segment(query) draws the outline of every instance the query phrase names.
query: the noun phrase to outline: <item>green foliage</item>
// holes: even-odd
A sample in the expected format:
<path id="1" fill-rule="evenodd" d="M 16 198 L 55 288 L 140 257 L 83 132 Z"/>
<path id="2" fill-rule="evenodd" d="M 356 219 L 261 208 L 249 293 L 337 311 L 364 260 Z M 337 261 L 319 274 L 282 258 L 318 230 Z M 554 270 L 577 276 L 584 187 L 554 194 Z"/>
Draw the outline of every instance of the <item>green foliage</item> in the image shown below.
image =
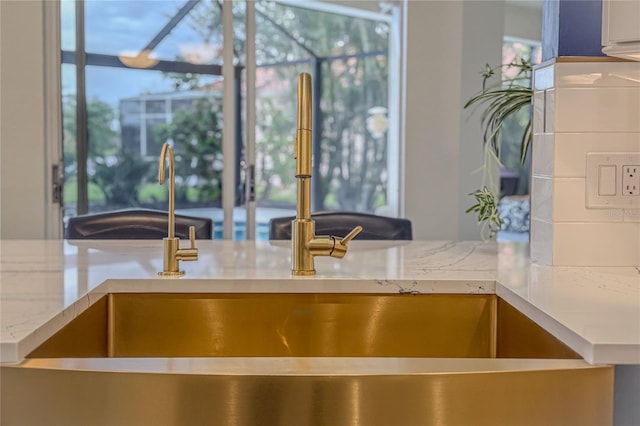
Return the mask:
<path id="1" fill-rule="evenodd" d="M 77 203 L 77 182 L 74 177 L 73 181 L 72 179 L 65 181 L 63 189 L 63 200 L 65 205 L 73 205 Z M 90 203 L 104 203 L 106 199 L 103 192 L 100 187 L 93 183 L 88 183 L 88 199 Z"/>
<path id="2" fill-rule="evenodd" d="M 89 136 L 88 153 L 88 159 L 105 158 L 116 154 L 118 149 L 118 144 L 119 134 L 112 128 L 112 124 L 116 119 L 116 113 L 109 104 L 98 99 L 92 99 L 87 104 L 87 119 Z M 64 162 L 65 170 L 69 173 L 75 170 L 77 165 L 76 144 L 76 136 L 77 132 L 76 119 L 76 101 L 74 95 L 67 95 L 62 98 L 63 118 L 63 142 Z"/>
<path id="3" fill-rule="evenodd" d="M 323 115 L 322 161 L 321 172 L 317 182 L 324 194 L 335 193 L 337 203 L 340 209 L 356 211 L 372 211 L 380 194 L 386 194 L 387 144 L 386 132 L 382 137 L 375 137 L 367 131 L 368 109 L 374 106 L 388 106 L 387 93 L 388 66 L 386 60 L 380 61 L 369 58 L 341 63 L 344 67 L 326 67 L 323 82 L 324 95 L 326 99 Z M 358 142 L 362 144 L 360 148 Z"/>
<path id="4" fill-rule="evenodd" d="M 278 178 L 280 187 L 294 186 L 295 182 L 294 169 L 295 171 L 295 161 L 293 151 L 294 146 L 291 135 L 291 129 L 295 129 L 296 119 L 294 111 L 288 111 L 282 108 L 282 105 L 276 105 L 276 101 L 270 97 L 263 97 L 258 100 L 261 119 L 258 123 L 258 130 L 260 137 L 257 143 L 258 173 L 258 181 L 262 183 L 258 193 L 258 202 L 280 198 L 273 194 L 274 180 Z"/>
<path id="5" fill-rule="evenodd" d="M 313 142 L 320 145 L 321 155 L 314 158 L 314 162 L 319 163 L 320 174 L 314 175 L 314 189 L 320 196 L 314 199 L 315 209 L 322 210 L 330 207 L 355 211 L 372 211 L 386 193 L 387 179 L 387 139 L 386 134 L 376 138 L 367 131 L 368 110 L 373 106 L 388 106 L 388 58 L 384 54 L 376 57 L 340 59 L 322 62 L 321 139 Z M 266 2 L 256 4 L 256 8 L 284 30 L 258 32 L 257 45 L 269 47 L 258 51 L 258 60 L 264 63 L 310 57 L 308 53 L 284 34 L 286 30 L 298 42 L 319 56 L 372 52 L 386 52 L 388 48 L 388 24 L 359 19 Z M 274 69 L 281 81 L 295 81 L 296 73 L 303 70 L 291 66 Z M 293 96 L 296 87 L 291 87 L 289 96 Z M 307 68 L 303 71 L 313 71 Z"/>
<path id="6" fill-rule="evenodd" d="M 270 199 L 274 201 L 286 202 L 292 205 L 295 205 L 297 196 L 296 193 L 291 193 L 279 192 L 273 194 Z"/>
<path id="7" fill-rule="evenodd" d="M 313 11 L 305 8 L 271 2 L 257 2 L 257 62 L 261 64 L 291 61 L 309 61 L 281 67 L 264 68 L 274 72 L 268 77 L 278 82 L 269 87 L 259 106 L 267 120 L 258 122 L 259 138 L 257 145 L 262 184 L 258 186 L 260 200 L 291 200 L 294 177 L 293 140 L 295 129 L 295 77 L 299 71 L 311 71 L 312 51 L 320 58 L 368 52 L 384 52 L 376 57 L 328 60 L 323 64 L 321 118 L 322 139 L 314 141 L 320 145 L 321 154 L 314 160 L 321 170 L 314 178 L 314 185 L 321 193 L 315 209 L 323 209 L 327 202 L 346 210 L 372 211 L 374 207 L 385 203 L 386 185 L 387 135 L 374 137 L 367 130 L 368 109 L 375 106 L 387 106 L 388 74 L 387 52 L 389 27 L 386 23 Z M 221 195 L 222 153 L 221 110 L 219 101 L 206 98 L 205 79 L 199 74 L 167 73 L 176 90 L 202 90 L 203 95 L 189 111 L 175 111 L 171 123 L 156 126 L 157 141 L 172 141 L 176 163 L 176 201 L 218 202 Z M 125 152 L 114 165 L 108 161 L 118 157 L 120 136 L 112 127 L 116 115 L 109 105 L 97 99 L 88 104 L 89 138 L 89 170 L 95 169 L 91 182 L 103 186 L 105 199 L 115 203 L 149 201 L 157 199 L 158 193 L 147 186 L 148 174 L 134 175 L 129 167 L 137 161 L 144 170 L 143 160 Z M 202 0 L 184 21 L 205 45 L 221 46 L 221 3 L 217 0 Z M 69 96 L 64 102 L 65 156 L 65 175 L 73 175 L 77 162 L 75 156 L 75 100 Z M 234 27 L 238 33 L 234 50 L 237 59 L 244 56 L 244 21 L 242 15 L 243 2 L 234 2 Z M 123 195 L 115 194 L 124 188 Z"/>
<path id="8" fill-rule="evenodd" d="M 108 206 L 115 208 L 139 206 L 138 193 L 139 188 L 150 174 L 152 163 L 146 161 L 141 158 L 139 154 L 125 151 L 123 151 L 117 159 L 115 163 L 109 164 L 102 158 L 96 158 L 96 169 L 94 175 L 89 179 L 101 188 Z"/>
<path id="9" fill-rule="evenodd" d="M 76 104 L 74 96 L 65 96 L 62 98 L 63 120 L 63 156 L 65 175 L 72 173 L 76 170 L 77 161 L 76 148 L 76 136 L 77 132 L 76 127 Z"/>
<path id="10" fill-rule="evenodd" d="M 324 62 L 322 70 L 322 139 L 313 141 L 321 146 L 321 155 L 314 159 L 320 170 L 314 177 L 314 186 L 320 195 L 315 200 L 315 209 L 323 209 L 335 200 L 336 207 L 347 210 L 372 211 L 375 206 L 384 203 L 386 191 L 387 137 L 372 137 L 366 130 L 369 107 L 387 105 L 388 65 L 386 56 Z M 258 31 L 256 35 L 257 62 L 261 64 L 311 59 L 311 51 L 319 57 L 376 51 L 386 52 L 388 48 L 388 24 L 334 14 L 323 13 L 273 2 L 257 2 L 256 6 Z M 258 98 L 257 193 L 260 203 L 290 198 L 291 187 L 295 185 L 294 173 L 293 142 L 295 127 L 295 81 L 299 71 L 310 71 L 310 64 L 267 68 L 281 84 L 266 88 L 267 95 Z M 190 14 L 186 22 L 205 44 L 221 44 L 220 5 L 216 0 L 204 1 Z M 204 170 L 211 173 L 205 176 L 192 169 L 196 151 L 190 148 L 192 152 L 181 152 L 180 176 L 183 188 L 177 188 L 177 197 L 186 197 L 185 185 L 198 177 L 201 199 L 218 198 L 219 177 L 215 170 Z M 189 130 L 197 119 L 176 116 L 171 124 L 159 132 L 161 139 L 174 141 L 177 157 L 185 139 L 203 141 L 201 132 Z M 202 85 L 195 75 L 166 74 L 174 83 L 177 90 L 194 90 Z M 234 49 L 235 55 L 240 58 L 245 50 L 244 37 L 238 37 Z M 220 148 L 212 143 L 198 154 L 219 154 Z M 234 3 L 234 17 L 242 17 L 243 4 Z M 233 26 L 241 35 L 244 30 L 244 21 L 236 19 Z M 208 118 L 209 128 L 214 129 L 212 120 Z"/>
<path id="11" fill-rule="evenodd" d="M 215 99 L 203 97 L 195 100 L 194 107 L 191 111 L 179 110 L 174 113 L 172 122 L 166 125 L 161 125 L 156 128 L 158 138 L 164 141 L 173 140 L 175 159 L 176 189 L 176 200 L 186 202 L 189 187 L 197 188 L 197 201 L 219 201 L 221 194 L 222 160 L 222 126 L 220 110 L 221 104 Z"/>
<path id="12" fill-rule="evenodd" d="M 501 134 L 504 124 L 521 111 L 530 107 L 534 90 L 530 87 L 532 64 L 525 60 L 500 66 L 492 69 L 487 63 L 485 70 L 482 74 L 482 91 L 468 100 L 464 107 L 465 109 L 474 106 L 482 106 L 484 109 L 481 116 L 481 122 L 483 129 L 483 137 L 485 149 L 489 149 L 493 152 L 495 160 L 500 164 Z M 528 120 L 521 138 L 520 149 L 520 155 L 521 163 L 524 163 L 532 136 L 531 120 Z M 514 68 L 518 70 L 513 78 L 489 85 L 486 83 L 497 71 L 505 67 Z"/>
<path id="13" fill-rule="evenodd" d="M 485 186 L 484 186 L 470 194 L 475 198 L 476 204 L 467 209 L 465 213 L 476 212 L 478 221 L 483 224 L 483 228 L 482 233 L 485 238 L 493 238 L 500 229 L 503 222 L 499 215 L 498 206 L 498 201 L 495 193 Z"/>
<path id="14" fill-rule="evenodd" d="M 503 223 L 498 212 L 499 194 L 495 184 L 487 184 L 487 180 L 491 177 L 492 164 L 502 166 L 501 157 L 502 131 L 515 120 L 521 120 L 525 123 L 520 142 L 520 162 L 524 163 L 532 137 L 532 129 L 530 113 L 533 91 L 530 84 L 532 67 L 531 63 L 525 59 L 508 64 L 493 68 L 487 64 L 482 76 L 482 91 L 473 97 L 464 105 L 465 109 L 473 106 L 484 108 L 481 117 L 481 123 L 483 130 L 483 140 L 485 152 L 484 161 L 484 171 L 482 187 L 469 195 L 474 197 L 476 203 L 465 212 L 477 212 L 479 222 L 483 225 L 482 237 L 493 238 Z M 495 75 L 497 70 L 501 70 L 506 67 L 511 71 L 513 77 L 491 84 L 486 83 Z"/>
<path id="15" fill-rule="evenodd" d="M 387 105 L 388 65 L 386 56 L 324 62 L 322 70 L 322 138 L 314 142 L 320 144 L 322 154 L 313 160 L 320 165 L 320 173 L 314 176 L 314 186 L 320 195 L 315 200 L 315 209 L 324 209 L 334 200 L 339 209 L 372 211 L 375 206 L 384 202 L 386 191 L 387 137 L 372 137 L 366 130 L 369 107 Z M 388 48 L 388 24 L 269 2 L 256 2 L 257 26 L 261 29 L 256 33 L 257 62 L 261 64 L 311 59 L 311 51 L 319 57 L 376 51 L 386 52 Z M 273 72 L 273 79 L 282 83 L 266 88 L 267 95 L 258 98 L 257 193 L 260 203 L 288 198 L 295 181 L 294 176 L 293 142 L 295 127 L 295 81 L 299 71 L 310 71 L 310 63 L 261 69 Z M 206 113 L 209 105 L 199 105 L 195 114 L 176 114 L 171 124 L 159 128 L 158 135 L 161 140 L 173 140 L 176 155 L 177 199 L 187 200 L 186 188 L 196 181 L 200 201 L 219 199 L 220 195 L 221 143 L 208 135 L 207 131 L 217 133 L 220 128 L 217 117 Z M 221 6 L 217 0 L 203 0 L 185 21 L 205 45 L 221 45 Z M 198 75 L 169 73 L 164 75 L 173 81 L 176 90 L 193 90 L 203 87 Z M 244 34 L 243 4 L 238 2 L 233 5 L 235 31 Z M 245 49 L 244 36 L 236 37 L 235 56 L 241 58 Z"/>
<path id="16" fill-rule="evenodd" d="M 87 116 L 89 139 L 88 158 L 106 157 L 117 154 L 118 149 L 119 134 L 111 127 L 117 117 L 116 113 L 109 104 L 98 99 L 93 99 L 87 103 Z"/>
<path id="17" fill-rule="evenodd" d="M 141 203 L 160 201 L 166 201 L 168 197 L 167 187 L 161 186 L 156 182 L 146 183 L 140 185 L 138 192 L 138 198 Z"/>
<path id="18" fill-rule="evenodd" d="M 88 146 L 87 159 L 90 168 L 94 169 L 93 174 L 89 176 L 89 180 L 87 189 L 89 203 L 94 204 L 104 204 L 114 208 L 140 205 L 137 196 L 137 188 L 148 176 L 150 169 L 150 164 L 142 160 L 139 155 L 127 152 L 119 153 L 119 135 L 112 126 L 117 117 L 115 111 L 109 104 L 98 99 L 93 99 L 87 103 Z M 77 183 L 73 177 L 77 175 L 76 137 L 77 133 L 76 120 L 76 103 L 75 96 L 64 96 L 63 101 L 63 157 L 65 169 L 64 204 L 77 204 Z"/>

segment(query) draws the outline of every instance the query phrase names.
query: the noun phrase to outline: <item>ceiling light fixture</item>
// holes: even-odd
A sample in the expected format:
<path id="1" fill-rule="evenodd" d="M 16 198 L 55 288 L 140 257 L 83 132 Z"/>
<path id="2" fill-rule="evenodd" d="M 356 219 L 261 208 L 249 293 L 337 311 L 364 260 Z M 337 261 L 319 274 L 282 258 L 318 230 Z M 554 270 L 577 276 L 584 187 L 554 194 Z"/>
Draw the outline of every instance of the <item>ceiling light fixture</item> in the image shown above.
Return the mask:
<path id="1" fill-rule="evenodd" d="M 118 55 L 118 59 L 125 65 L 131 68 L 144 69 L 151 68 L 158 64 L 159 60 L 154 52 L 150 50 L 143 50 L 139 52 L 125 51 Z"/>

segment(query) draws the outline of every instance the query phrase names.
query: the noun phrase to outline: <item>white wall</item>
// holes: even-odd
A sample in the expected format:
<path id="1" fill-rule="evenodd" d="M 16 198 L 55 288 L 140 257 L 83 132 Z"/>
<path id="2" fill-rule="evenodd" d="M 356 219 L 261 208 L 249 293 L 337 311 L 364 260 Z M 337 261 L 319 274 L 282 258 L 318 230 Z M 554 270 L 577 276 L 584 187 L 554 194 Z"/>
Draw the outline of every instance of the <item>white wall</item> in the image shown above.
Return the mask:
<path id="1" fill-rule="evenodd" d="M 47 197 L 45 190 L 46 174 L 44 140 L 44 105 L 43 4 L 37 1 L 0 1 L 0 188 L 0 236 L 5 239 L 18 238 L 44 238 L 46 232 L 45 201 Z"/>
<path id="2" fill-rule="evenodd" d="M 463 111 L 463 104 L 482 87 L 480 73 L 486 63 L 498 65 L 501 61 L 501 42 L 503 34 L 504 1 L 408 1 L 407 6 L 407 87 L 405 183 L 406 187 L 405 216 L 412 220 L 415 239 L 436 239 L 459 240 L 480 239 L 480 233 L 474 216 L 463 213 L 473 202 L 467 194 L 478 188 L 482 178 L 481 173 L 473 173 L 483 165 L 481 128 L 479 115 Z"/>
<path id="3" fill-rule="evenodd" d="M 508 1 L 505 5 L 505 14 L 504 31 L 505 35 L 522 39 L 536 41 L 541 41 L 542 23 L 542 13 L 541 2 L 537 5 L 533 4 L 523 5 L 519 2 Z"/>

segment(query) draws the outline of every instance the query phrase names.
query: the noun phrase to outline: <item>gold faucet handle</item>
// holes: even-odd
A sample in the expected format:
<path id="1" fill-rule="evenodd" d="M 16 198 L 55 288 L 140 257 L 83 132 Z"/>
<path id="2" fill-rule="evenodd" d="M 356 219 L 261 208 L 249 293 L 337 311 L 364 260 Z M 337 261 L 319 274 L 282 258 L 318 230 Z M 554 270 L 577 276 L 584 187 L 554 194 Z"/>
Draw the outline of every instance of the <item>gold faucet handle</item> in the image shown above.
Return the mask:
<path id="1" fill-rule="evenodd" d="M 354 238 L 363 230 L 362 226 L 356 226 L 351 232 L 341 239 L 335 238 L 334 248 L 331 254 L 332 257 L 340 258 L 344 257 L 347 251 L 348 247 L 348 243 Z"/>
<path id="2" fill-rule="evenodd" d="M 347 236 L 345 236 L 340 242 L 340 244 L 345 245 L 345 246 L 363 230 L 362 226 L 357 225 Z"/>
<path id="3" fill-rule="evenodd" d="M 195 249 L 196 248 L 195 243 L 195 226 L 190 226 L 189 229 L 189 233 L 190 247 L 191 249 Z"/>
<path id="4" fill-rule="evenodd" d="M 189 229 L 189 233 L 190 247 L 183 249 L 178 249 L 175 254 L 177 260 L 188 261 L 193 261 L 198 260 L 198 250 L 195 244 L 195 227 L 190 225 Z"/>

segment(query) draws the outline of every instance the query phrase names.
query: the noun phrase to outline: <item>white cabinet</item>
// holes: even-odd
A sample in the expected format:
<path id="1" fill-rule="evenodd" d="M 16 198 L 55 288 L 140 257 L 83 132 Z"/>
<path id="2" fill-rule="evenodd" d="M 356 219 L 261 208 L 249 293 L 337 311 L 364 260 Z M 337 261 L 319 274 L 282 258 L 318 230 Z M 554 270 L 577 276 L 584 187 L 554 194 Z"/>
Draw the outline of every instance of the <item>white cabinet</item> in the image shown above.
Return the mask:
<path id="1" fill-rule="evenodd" d="M 603 0 L 602 44 L 603 46 L 602 52 L 610 56 L 613 56 L 636 60 L 640 61 L 640 0 Z"/>

